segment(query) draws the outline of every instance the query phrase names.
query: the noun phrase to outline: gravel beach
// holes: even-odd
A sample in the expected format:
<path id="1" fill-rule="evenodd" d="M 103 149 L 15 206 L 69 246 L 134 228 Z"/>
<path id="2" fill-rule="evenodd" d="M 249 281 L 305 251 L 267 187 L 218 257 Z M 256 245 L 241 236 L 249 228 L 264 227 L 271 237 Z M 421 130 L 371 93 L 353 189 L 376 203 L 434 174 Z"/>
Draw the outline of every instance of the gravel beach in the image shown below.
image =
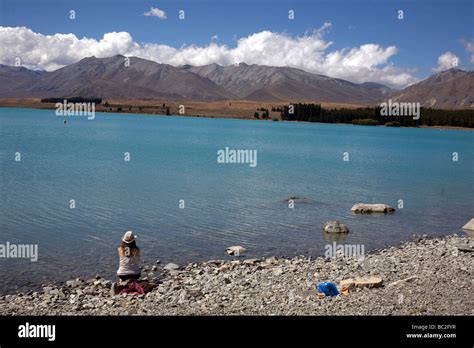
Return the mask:
<path id="1" fill-rule="evenodd" d="M 310 259 L 302 257 L 284 258 L 247 259 L 243 256 L 186 265 L 180 267 L 155 264 L 143 266 L 142 276 L 156 284 L 155 289 L 144 295 L 111 295 L 112 281 L 98 277 L 87 280 L 74 280 L 61 284 L 45 286 L 41 292 L 20 293 L 0 296 L 0 315 L 7 315 L 470 315 L 474 315 L 473 274 L 473 241 L 470 237 L 449 236 L 436 238 L 422 239 L 370 253 L 362 260 L 343 258 L 322 258 Z M 316 285 L 328 281 L 335 282 L 340 290 L 340 282 L 347 278 L 381 278 L 382 284 L 364 286 L 358 285 L 351 287 L 347 293 L 332 297 L 317 297 Z"/>

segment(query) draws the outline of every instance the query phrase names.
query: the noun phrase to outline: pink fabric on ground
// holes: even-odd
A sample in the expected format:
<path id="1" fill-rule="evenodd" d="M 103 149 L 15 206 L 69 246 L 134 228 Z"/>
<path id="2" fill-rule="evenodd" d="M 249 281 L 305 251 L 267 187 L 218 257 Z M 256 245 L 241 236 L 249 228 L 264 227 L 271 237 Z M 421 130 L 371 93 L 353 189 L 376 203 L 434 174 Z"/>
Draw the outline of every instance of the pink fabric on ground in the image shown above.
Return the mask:
<path id="1" fill-rule="evenodd" d="M 133 282 L 129 282 L 127 287 L 121 290 L 119 294 L 132 294 L 137 295 L 144 294 L 144 290 L 142 286 L 137 282 L 135 281 L 131 281 Z"/>

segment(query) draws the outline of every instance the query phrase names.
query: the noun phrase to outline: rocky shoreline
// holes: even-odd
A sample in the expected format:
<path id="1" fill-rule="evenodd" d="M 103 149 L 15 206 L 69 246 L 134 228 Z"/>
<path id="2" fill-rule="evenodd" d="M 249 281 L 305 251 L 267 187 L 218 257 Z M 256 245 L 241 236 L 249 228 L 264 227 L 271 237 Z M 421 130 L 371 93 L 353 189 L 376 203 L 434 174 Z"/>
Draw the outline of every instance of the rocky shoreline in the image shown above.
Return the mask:
<path id="1" fill-rule="evenodd" d="M 470 315 L 474 315 L 473 276 L 473 240 L 468 237 L 453 236 L 422 239 L 370 253 L 362 260 L 341 257 L 312 259 L 303 257 L 285 258 L 246 259 L 242 257 L 235 257 L 230 260 L 213 260 L 202 263 L 192 263 L 178 268 L 172 265 L 162 267 L 158 264 L 144 266 L 141 275 L 156 285 L 155 289 L 143 295 L 111 295 L 111 281 L 98 277 L 84 281 L 77 279 L 58 285 L 45 286 L 42 291 L 0 296 L 0 315 L 7 315 Z M 317 297 L 316 285 L 330 280 L 338 285 L 344 280 L 368 277 L 382 279 L 382 284 L 375 287 L 353 286 L 347 293 L 332 297 Z"/>

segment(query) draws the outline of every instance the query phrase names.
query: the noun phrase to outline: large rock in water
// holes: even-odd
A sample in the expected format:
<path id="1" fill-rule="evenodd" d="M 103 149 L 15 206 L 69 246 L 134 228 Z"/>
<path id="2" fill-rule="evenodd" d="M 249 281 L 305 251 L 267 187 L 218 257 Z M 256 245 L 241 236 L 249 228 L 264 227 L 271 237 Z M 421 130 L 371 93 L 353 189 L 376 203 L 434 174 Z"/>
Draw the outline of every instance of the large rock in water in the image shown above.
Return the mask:
<path id="1" fill-rule="evenodd" d="M 352 212 L 365 214 L 366 213 L 390 213 L 395 211 L 396 210 L 392 207 L 386 204 L 369 204 L 359 203 L 354 205 L 351 209 Z"/>
<path id="2" fill-rule="evenodd" d="M 246 252 L 246 250 L 244 247 L 240 246 L 232 246 L 225 249 L 226 251 L 229 255 L 233 255 L 238 256 Z"/>
<path id="3" fill-rule="evenodd" d="M 467 230 L 474 231 L 474 218 L 472 219 L 463 226 L 462 228 Z"/>
<path id="4" fill-rule="evenodd" d="M 349 231 L 348 227 L 344 224 L 343 224 L 338 221 L 329 221 L 325 223 L 324 228 L 324 232 L 329 233 L 348 233 Z"/>

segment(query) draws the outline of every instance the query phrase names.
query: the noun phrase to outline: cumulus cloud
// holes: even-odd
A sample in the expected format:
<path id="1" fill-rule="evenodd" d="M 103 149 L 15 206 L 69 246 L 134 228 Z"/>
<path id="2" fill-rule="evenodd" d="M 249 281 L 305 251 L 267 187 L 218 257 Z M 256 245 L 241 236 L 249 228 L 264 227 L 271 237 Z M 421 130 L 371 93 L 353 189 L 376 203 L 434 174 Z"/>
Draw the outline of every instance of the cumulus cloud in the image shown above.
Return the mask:
<path id="1" fill-rule="evenodd" d="M 447 51 L 438 57 L 438 66 L 432 69 L 434 72 L 438 72 L 458 67 L 459 63 L 459 57 L 449 51 Z"/>
<path id="2" fill-rule="evenodd" d="M 101 40 L 85 38 L 79 39 L 73 34 L 65 34 L 45 35 L 36 33 L 29 29 L 24 27 L 0 27 L 0 42 L 2 42 L 2 49 L 0 59 L 0 64 L 15 65 L 15 60 L 19 59 L 21 65 L 31 69 L 39 69 L 51 71 L 76 62 L 85 57 L 91 56 L 102 57 L 106 57 L 127 52 L 138 46 L 133 40 L 130 34 L 126 32 L 112 32 L 104 34 Z"/>
<path id="3" fill-rule="evenodd" d="M 149 11 L 144 13 L 144 16 L 150 16 L 157 17 L 162 20 L 163 20 L 167 19 L 166 13 L 158 8 L 151 7 Z"/>
<path id="4" fill-rule="evenodd" d="M 287 66 L 302 69 L 309 72 L 336 77 L 359 83 L 369 81 L 378 82 L 393 87 L 404 87 L 417 81 L 413 74 L 413 70 L 398 68 L 389 61 L 398 51 L 395 46 L 383 47 L 373 42 L 356 47 L 330 51 L 331 42 L 323 38 L 332 25 L 326 22 L 321 28 L 308 32 L 301 36 L 293 36 L 283 33 L 263 31 L 238 39 L 235 46 L 231 48 L 212 39 L 208 45 L 204 46 L 189 45 L 178 48 L 166 45 L 151 43 L 137 44 L 128 32 L 112 32 L 104 34 L 103 39 L 79 38 L 72 34 L 43 35 L 24 27 L 0 27 L 0 39 L 4 47 L 0 63 L 14 66 L 15 58 L 19 58 L 22 65 L 32 69 L 44 69 L 50 71 L 75 62 L 87 56 L 106 57 L 120 54 L 139 57 L 176 66 L 187 64 L 198 66 L 213 63 L 228 65 L 243 62 L 250 64 L 277 66 Z"/>

